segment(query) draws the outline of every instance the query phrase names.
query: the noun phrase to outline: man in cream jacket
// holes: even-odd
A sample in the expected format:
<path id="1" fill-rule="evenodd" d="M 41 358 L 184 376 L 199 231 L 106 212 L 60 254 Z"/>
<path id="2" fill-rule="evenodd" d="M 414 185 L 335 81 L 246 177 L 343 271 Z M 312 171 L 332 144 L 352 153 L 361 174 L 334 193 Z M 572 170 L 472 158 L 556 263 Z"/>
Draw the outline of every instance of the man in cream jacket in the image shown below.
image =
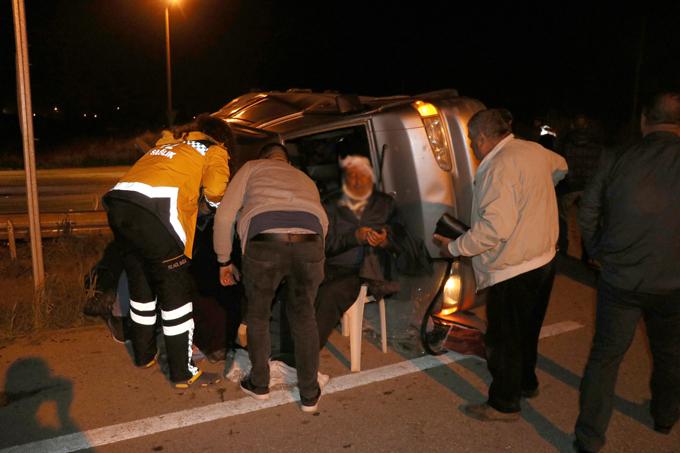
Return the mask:
<path id="1" fill-rule="evenodd" d="M 487 316 L 488 326 L 485 338 L 487 361 L 492 378 L 487 402 L 466 406 L 465 411 L 474 418 L 485 421 L 513 421 L 519 419 L 521 397 L 531 398 L 538 395 L 538 383 L 535 372 L 538 338 L 547 307 L 555 272 L 556 243 L 558 235 L 558 214 L 554 185 L 567 174 L 567 164 L 563 158 L 536 143 L 518 139 L 512 135 L 507 111 L 500 109 L 488 109 L 476 113 L 468 122 L 468 135 L 474 152 L 480 163 L 475 177 L 470 230 L 454 241 L 438 235 L 433 236 L 448 255 L 472 257 L 478 291 L 487 289 Z"/>

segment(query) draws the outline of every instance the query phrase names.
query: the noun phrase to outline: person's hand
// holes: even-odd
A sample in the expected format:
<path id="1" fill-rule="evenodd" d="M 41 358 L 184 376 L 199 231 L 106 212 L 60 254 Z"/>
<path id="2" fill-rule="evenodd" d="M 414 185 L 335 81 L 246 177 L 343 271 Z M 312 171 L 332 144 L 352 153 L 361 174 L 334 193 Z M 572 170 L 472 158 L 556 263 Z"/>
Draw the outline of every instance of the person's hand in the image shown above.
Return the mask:
<path id="1" fill-rule="evenodd" d="M 449 245 L 452 241 L 452 239 L 446 237 L 435 233 L 433 236 L 434 243 L 440 248 L 442 256 L 449 258 L 454 258 L 449 249 Z"/>
<path id="2" fill-rule="evenodd" d="M 212 211 L 210 207 L 204 198 L 199 199 L 198 214 L 201 215 L 207 215 L 211 213 Z"/>
<path id="3" fill-rule="evenodd" d="M 361 244 L 366 244 L 368 241 L 368 236 L 373 230 L 369 227 L 359 227 L 354 233 L 356 238 L 360 245 Z"/>
<path id="4" fill-rule="evenodd" d="M 236 284 L 240 279 L 240 274 L 237 268 L 232 264 L 220 267 L 219 272 L 220 284 L 223 286 L 231 286 Z"/>
<path id="5" fill-rule="evenodd" d="M 379 231 L 372 230 L 368 233 L 367 238 L 368 244 L 374 247 L 379 247 L 383 248 L 387 246 L 388 242 L 387 237 L 387 232 L 385 228 L 383 228 Z"/>

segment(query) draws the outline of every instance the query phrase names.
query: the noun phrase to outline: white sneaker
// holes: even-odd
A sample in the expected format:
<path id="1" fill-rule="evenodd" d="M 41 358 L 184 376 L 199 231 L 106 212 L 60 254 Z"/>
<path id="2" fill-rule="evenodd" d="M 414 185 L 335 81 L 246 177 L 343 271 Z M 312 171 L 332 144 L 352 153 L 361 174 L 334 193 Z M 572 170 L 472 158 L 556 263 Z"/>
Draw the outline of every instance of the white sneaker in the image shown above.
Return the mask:
<path id="1" fill-rule="evenodd" d="M 269 364 L 270 368 L 270 387 L 277 385 L 288 385 L 293 386 L 297 384 L 297 370 L 284 362 L 276 360 L 270 360 Z"/>
<path id="2" fill-rule="evenodd" d="M 309 413 L 313 413 L 318 411 L 319 402 L 322 394 L 322 390 L 319 390 L 319 395 L 315 399 L 307 400 L 301 398 L 300 402 L 302 403 L 300 407 L 303 412 Z"/>
<path id="3" fill-rule="evenodd" d="M 318 372 L 318 383 L 320 388 L 322 389 L 328 384 L 330 380 L 330 376 L 329 375 Z"/>
<path id="4" fill-rule="evenodd" d="M 270 360 L 269 364 L 270 368 L 270 387 L 277 385 L 283 385 L 292 386 L 297 385 L 298 380 L 297 377 L 297 370 L 284 362 L 276 360 Z M 317 377 L 320 388 L 324 388 L 330 380 L 330 376 L 319 372 Z"/>

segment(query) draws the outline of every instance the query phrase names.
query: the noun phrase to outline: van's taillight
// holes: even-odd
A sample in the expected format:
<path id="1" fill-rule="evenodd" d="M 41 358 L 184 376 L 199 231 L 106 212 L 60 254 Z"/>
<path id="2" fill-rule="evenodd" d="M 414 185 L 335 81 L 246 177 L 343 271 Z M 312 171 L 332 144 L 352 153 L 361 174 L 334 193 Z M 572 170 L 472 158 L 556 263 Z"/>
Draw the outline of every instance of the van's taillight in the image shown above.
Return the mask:
<path id="1" fill-rule="evenodd" d="M 451 156 L 444 125 L 437 108 L 433 104 L 420 101 L 416 101 L 412 104 L 418 112 L 423 122 L 431 149 L 436 160 L 441 169 L 448 172 L 452 169 Z"/>

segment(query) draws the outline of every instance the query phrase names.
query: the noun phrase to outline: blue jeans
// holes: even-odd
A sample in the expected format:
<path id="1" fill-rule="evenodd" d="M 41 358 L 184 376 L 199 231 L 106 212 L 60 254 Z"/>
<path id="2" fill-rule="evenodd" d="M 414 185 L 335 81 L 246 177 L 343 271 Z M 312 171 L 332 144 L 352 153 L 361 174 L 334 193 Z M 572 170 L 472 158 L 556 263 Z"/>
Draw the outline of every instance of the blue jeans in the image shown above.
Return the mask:
<path id="1" fill-rule="evenodd" d="M 605 433 L 612 414 L 616 380 L 620 364 L 633 339 L 638 322 L 641 318 L 645 320 L 653 362 L 651 382 L 651 414 L 656 424 L 667 426 L 675 424 L 680 416 L 680 296 L 651 295 L 622 290 L 614 287 L 601 280 L 599 284 L 595 332 L 593 343 L 580 388 L 580 412 L 574 429 L 577 440 L 583 448 L 592 451 L 599 451 L 605 443 Z"/>

